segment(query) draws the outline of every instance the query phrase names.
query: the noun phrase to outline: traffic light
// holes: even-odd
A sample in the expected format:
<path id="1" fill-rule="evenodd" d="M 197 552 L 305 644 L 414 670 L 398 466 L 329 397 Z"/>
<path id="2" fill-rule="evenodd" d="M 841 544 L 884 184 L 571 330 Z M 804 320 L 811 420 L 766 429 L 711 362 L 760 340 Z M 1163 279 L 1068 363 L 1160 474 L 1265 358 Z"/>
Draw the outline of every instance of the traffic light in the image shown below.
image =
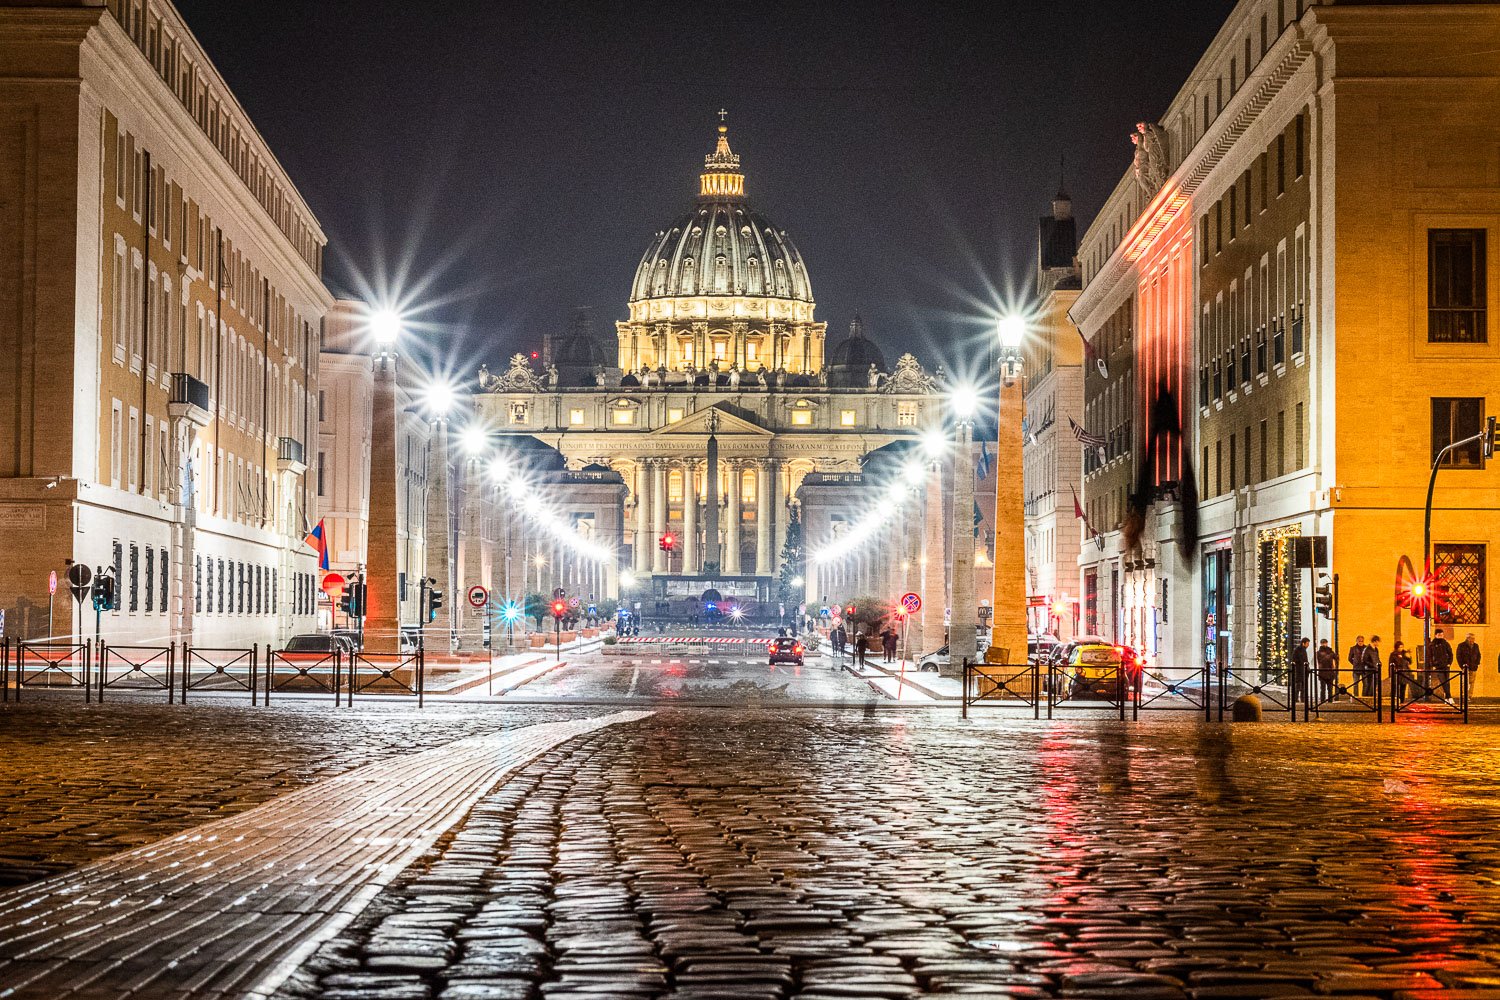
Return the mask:
<path id="1" fill-rule="evenodd" d="M 1333 615 L 1333 600 L 1332 587 L 1331 583 L 1319 585 L 1315 588 L 1314 603 L 1316 612 L 1326 618 L 1332 619 Z"/>
<path id="2" fill-rule="evenodd" d="M 567 602 L 562 599 L 555 599 L 551 605 L 551 611 L 554 618 L 560 620 L 566 615 L 567 609 Z"/>
<path id="3" fill-rule="evenodd" d="M 437 615 L 437 611 L 443 606 L 443 592 L 439 590 L 433 589 L 428 592 L 428 622 L 435 621 Z"/>
<path id="4" fill-rule="evenodd" d="M 351 593 L 346 591 L 338 598 L 338 609 L 343 612 L 346 616 L 352 617 L 351 602 Z"/>
<path id="5" fill-rule="evenodd" d="M 662 551 L 670 553 L 675 549 L 675 538 L 673 534 L 669 532 L 663 534 L 659 539 L 659 547 Z"/>
<path id="6" fill-rule="evenodd" d="M 366 583 L 360 582 L 354 584 L 350 590 L 349 599 L 348 613 L 354 617 L 364 617 L 366 610 Z"/>
<path id="7" fill-rule="evenodd" d="M 97 611 L 114 610 L 118 608 L 117 597 L 114 577 L 109 574 L 99 574 L 95 578 L 91 594 L 93 608 Z"/>
<path id="8" fill-rule="evenodd" d="M 1487 460 L 1493 457 L 1500 444 L 1500 417 L 1488 416 L 1486 422 L 1481 447 L 1483 458 Z"/>

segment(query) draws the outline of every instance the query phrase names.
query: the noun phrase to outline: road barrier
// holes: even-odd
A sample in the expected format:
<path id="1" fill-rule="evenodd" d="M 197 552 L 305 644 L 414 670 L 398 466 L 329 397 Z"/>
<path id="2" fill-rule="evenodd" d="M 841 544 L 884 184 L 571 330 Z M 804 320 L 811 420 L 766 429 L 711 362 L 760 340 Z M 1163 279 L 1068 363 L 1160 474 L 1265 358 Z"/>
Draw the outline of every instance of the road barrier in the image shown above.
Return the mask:
<path id="1" fill-rule="evenodd" d="M 1407 670 L 1393 671 L 1391 678 L 1390 707 L 1392 722 L 1403 714 L 1430 716 L 1434 715 L 1459 717 L 1465 724 L 1469 721 L 1470 681 L 1468 670 L 1450 668 L 1446 670 Z M 1454 685 L 1459 689 L 1457 694 L 1452 693 Z"/>
<path id="2" fill-rule="evenodd" d="M 185 705 L 189 691 L 207 688 L 214 691 L 233 690 L 245 691 L 250 694 L 252 706 L 259 703 L 259 647 L 235 648 L 191 647 L 184 642 L 182 661 L 182 682 L 180 699 Z M 195 667 L 203 667 L 203 672 L 194 680 Z"/>
<path id="3" fill-rule="evenodd" d="M 82 686 L 86 703 L 92 699 L 92 650 L 90 642 L 70 643 L 34 643 L 19 640 L 14 651 L 14 684 L 16 700 L 20 702 L 22 691 L 27 685 L 47 687 L 65 686 L 69 687 Z M 11 687 L 11 679 L 7 665 L 4 687 L 8 698 Z M 61 677 L 65 683 L 59 685 L 52 682 Z"/>
<path id="4" fill-rule="evenodd" d="M 1050 666 L 1046 675 L 1046 692 L 1047 718 L 1052 719 L 1056 708 L 1071 707 L 1083 707 L 1097 709 L 1103 704 L 1116 710 L 1121 721 L 1125 720 L 1127 706 L 1134 692 L 1134 684 L 1123 664 L 1116 662 L 1112 664 L 1089 665 L 1085 668 L 1076 665 L 1056 664 Z M 1097 676 L 1084 675 L 1084 669 Z"/>
<path id="5" fill-rule="evenodd" d="M 387 653 L 364 651 L 353 654 L 349 668 L 348 704 L 352 706 L 354 694 L 362 692 L 383 693 L 399 692 L 417 696 L 419 708 L 424 706 L 425 678 L 425 655 L 420 646 L 416 651 Z"/>
<path id="6" fill-rule="evenodd" d="M 1341 667 L 1332 674 L 1314 670 L 1307 703 L 1314 714 L 1375 714 L 1377 722 L 1384 721 L 1383 681 L 1378 672 L 1368 674 L 1362 670 L 1356 671 L 1351 667 Z"/>
<path id="7" fill-rule="evenodd" d="M 1235 668 L 1221 664 L 1217 674 L 1217 721 L 1224 721 L 1226 710 L 1233 698 L 1245 694 L 1252 694 L 1270 703 L 1273 707 L 1290 713 L 1292 722 L 1296 720 L 1297 686 L 1293 684 L 1286 684 L 1279 679 L 1265 676 L 1247 677 Z"/>
<path id="8" fill-rule="evenodd" d="M 1203 714 L 1205 722 L 1212 719 L 1212 673 L 1208 667 L 1175 667 L 1141 666 L 1133 672 L 1134 689 L 1131 703 L 1132 717 L 1138 719 L 1141 711 L 1183 711 Z"/>
<path id="9" fill-rule="evenodd" d="M 136 646 L 101 643 L 97 681 L 98 700 L 104 702 L 106 688 L 120 688 L 130 690 L 165 691 L 169 705 L 174 701 L 175 682 L 176 643 L 163 646 Z M 119 667 L 124 669 L 111 680 L 111 672 Z"/>
<path id="10" fill-rule="evenodd" d="M 333 694 L 335 706 L 340 703 L 342 684 L 342 655 L 340 651 L 306 653 L 272 649 L 268 644 L 266 648 L 266 661 L 264 694 L 266 705 L 270 704 L 273 692 L 296 688 L 315 692 L 321 691 Z"/>
<path id="11" fill-rule="evenodd" d="M 1042 692 L 1040 667 L 1036 664 L 1007 664 L 971 663 L 963 660 L 961 715 L 967 719 L 970 706 L 979 703 L 998 703 L 1028 707 L 1032 709 L 1034 719 L 1040 718 L 1040 708 Z"/>

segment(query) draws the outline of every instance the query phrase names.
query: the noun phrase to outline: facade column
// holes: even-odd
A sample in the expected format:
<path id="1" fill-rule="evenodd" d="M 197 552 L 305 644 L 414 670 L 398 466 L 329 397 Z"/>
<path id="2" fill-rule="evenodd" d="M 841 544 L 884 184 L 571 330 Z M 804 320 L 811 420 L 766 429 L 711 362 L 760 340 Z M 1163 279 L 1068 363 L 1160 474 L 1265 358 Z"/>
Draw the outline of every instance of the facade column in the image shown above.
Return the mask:
<path id="1" fill-rule="evenodd" d="M 727 511 L 723 571 L 725 575 L 738 575 L 741 571 L 740 544 L 742 489 L 742 470 L 738 462 L 732 461 L 726 463 L 729 482 L 727 493 Z"/>
<path id="2" fill-rule="evenodd" d="M 372 650 L 399 650 L 400 607 L 398 589 L 400 565 L 398 515 L 398 417 L 395 357 L 383 356 L 375 360 L 369 468 L 368 535 L 365 574 L 366 590 L 365 647 Z"/>
<path id="3" fill-rule="evenodd" d="M 695 477 L 697 464 L 696 460 L 688 459 L 681 462 L 683 491 L 682 536 L 682 575 L 690 575 L 697 572 L 699 552 L 698 535 L 698 512 L 699 500 Z"/>
<path id="4" fill-rule="evenodd" d="M 665 533 L 667 525 L 667 471 L 664 459 L 649 460 L 652 479 L 652 492 L 651 511 L 653 527 L 653 536 L 649 543 L 649 550 L 652 554 L 652 573 L 659 575 L 667 571 L 666 553 L 656 546 L 656 541 Z"/>
<path id="5" fill-rule="evenodd" d="M 974 584 L 974 536 L 972 528 L 974 500 L 974 468 L 972 452 L 972 423 L 966 419 L 959 419 L 957 427 L 957 447 L 955 451 L 951 525 L 953 541 L 950 626 L 950 674 L 960 673 L 963 660 L 974 662 L 977 658 L 977 607 Z"/>
<path id="6" fill-rule="evenodd" d="M 451 462 L 449 428 L 447 418 L 439 418 L 433 428 L 433 437 L 428 450 L 427 474 L 428 488 L 427 495 L 425 552 L 426 556 L 425 575 L 437 581 L 433 586 L 443 592 L 444 605 L 433 623 L 427 621 L 426 608 L 419 607 L 417 620 L 424 634 L 431 629 L 435 634 L 426 636 L 427 645 L 436 650 L 447 650 L 457 629 L 456 609 L 462 599 L 456 592 L 455 563 L 452 542 Z"/>
<path id="7" fill-rule="evenodd" d="M 756 492 L 756 528 L 757 536 L 755 574 L 764 577 L 773 575 L 772 534 L 772 494 L 774 490 L 770 459 L 763 459 L 757 463 Z"/>
<path id="8" fill-rule="evenodd" d="M 925 490 L 925 503 L 922 521 L 924 541 L 920 564 L 922 585 L 920 595 L 924 604 L 921 612 L 923 637 L 927 648 L 934 649 L 942 645 L 944 633 L 944 612 L 948 602 L 946 588 L 945 518 L 942 503 L 942 482 L 941 463 L 934 462 L 930 465 Z"/>
<path id="9" fill-rule="evenodd" d="M 632 564 L 637 575 L 649 572 L 652 547 L 648 542 L 650 535 L 650 472 L 648 462 L 643 459 L 636 467 L 634 486 L 635 514 L 635 538 Z"/>

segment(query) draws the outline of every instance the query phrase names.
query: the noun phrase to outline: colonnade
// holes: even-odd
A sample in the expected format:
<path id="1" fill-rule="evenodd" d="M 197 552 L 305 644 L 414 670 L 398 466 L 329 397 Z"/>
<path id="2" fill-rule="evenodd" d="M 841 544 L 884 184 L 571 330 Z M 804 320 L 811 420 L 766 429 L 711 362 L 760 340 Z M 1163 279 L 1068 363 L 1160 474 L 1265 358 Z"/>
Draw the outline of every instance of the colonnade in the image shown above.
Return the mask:
<path id="1" fill-rule="evenodd" d="M 705 460 L 695 457 L 645 458 L 638 461 L 632 486 L 635 536 L 633 567 L 637 574 L 701 575 L 704 571 L 704 554 L 708 547 L 702 535 L 707 518 L 702 516 L 708 469 Z M 720 576 L 769 575 L 775 573 L 778 459 L 724 459 L 721 464 L 727 472 L 728 488 L 720 492 L 724 513 L 719 519 L 722 530 Z M 754 563 L 747 566 L 743 553 L 745 542 L 743 480 L 745 471 L 755 472 Z M 673 471 L 679 472 L 683 490 L 677 519 L 671 518 L 673 502 L 669 494 L 669 478 Z M 657 544 L 670 527 L 679 538 L 671 556 Z"/>

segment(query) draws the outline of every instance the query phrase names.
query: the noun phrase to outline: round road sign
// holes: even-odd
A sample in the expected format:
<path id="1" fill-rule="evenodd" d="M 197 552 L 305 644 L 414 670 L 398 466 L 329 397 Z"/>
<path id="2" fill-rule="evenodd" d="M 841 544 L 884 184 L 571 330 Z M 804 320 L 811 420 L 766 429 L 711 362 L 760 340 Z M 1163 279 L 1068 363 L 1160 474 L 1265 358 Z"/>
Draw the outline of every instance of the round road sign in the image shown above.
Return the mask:
<path id="1" fill-rule="evenodd" d="M 344 576 L 335 572 L 328 572 L 323 576 L 320 586 L 323 591 L 331 596 L 341 596 L 345 588 L 346 580 Z"/>
<path id="2" fill-rule="evenodd" d="M 486 588 L 480 585 L 474 585 L 469 588 L 467 592 L 467 599 L 471 606 L 475 608 L 480 608 L 485 606 L 489 598 L 489 594 Z"/>
<path id="3" fill-rule="evenodd" d="M 49 573 L 49 579 L 48 583 L 49 591 L 49 595 L 55 594 L 57 589 L 58 581 L 55 570 Z"/>
<path id="4" fill-rule="evenodd" d="M 922 608 L 922 601 L 919 595 L 913 592 L 909 592 L 900 597 L 900 603 L 907 613 L 914 614 Z"/>

